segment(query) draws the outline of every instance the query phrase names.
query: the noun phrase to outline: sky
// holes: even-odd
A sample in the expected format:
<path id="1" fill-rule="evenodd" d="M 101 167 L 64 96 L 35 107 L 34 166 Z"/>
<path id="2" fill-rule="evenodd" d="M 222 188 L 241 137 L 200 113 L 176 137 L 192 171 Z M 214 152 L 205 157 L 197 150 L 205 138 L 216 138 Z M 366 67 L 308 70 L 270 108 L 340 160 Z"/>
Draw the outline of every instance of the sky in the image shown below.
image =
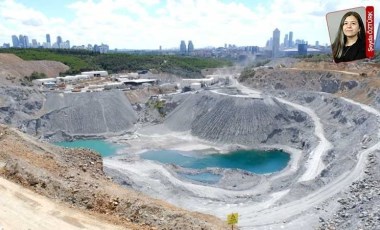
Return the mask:
<path id="1" fill-rule="evenodd" d="M 193 42 L 195 49 L 207 47 L 219 47 L 229 43 L 238 46 L 264 46 L 277 27 L 280 31 L 280 42 L 286 34 L 293 30 L 293 39 L 302 39 L 313 45 L 317 41 L 323 45 L 330 42 L 326 19 L 326 13 L 363 6 L 375 6 L 375 24 L 376 32 L 380 17 L 380 0 L 214 0 L 53 0 L 0 0 L 0 46 L 4 43 L 12 44 L 11 35 L 28 35 L 30 43 L 33 38 L 42 43 L 46 41 L 46 34 L 50 34 L 52 41 L 56 41 L 56 36 L 61 36 L 64 41 L 69 40 L 71 45 L 108 44 L 111 49 L 159 49 L 160 45 L 164 49 L 179 48 L 181 40 Z"/>

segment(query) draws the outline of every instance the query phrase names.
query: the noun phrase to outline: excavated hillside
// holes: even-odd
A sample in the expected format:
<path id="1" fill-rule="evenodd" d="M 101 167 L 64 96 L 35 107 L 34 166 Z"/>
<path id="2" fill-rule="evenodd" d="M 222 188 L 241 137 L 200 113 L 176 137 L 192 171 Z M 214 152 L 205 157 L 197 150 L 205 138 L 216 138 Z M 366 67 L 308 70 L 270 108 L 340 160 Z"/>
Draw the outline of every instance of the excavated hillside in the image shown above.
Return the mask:
<path id="1" fill-rule="evenodd" d="M 34 119 L 38 116 L 38 112 L 42 107 L 45 99 L 45 95 L 38 90 L 34 88 L 17 86 L 0 86 L 0 123 L 5 124 L 24 129 L 24 122 L 30 120 Z"/>
<path id="2" fill-rule="evenodd" d="M 234 84 L 235 69 L 227 73 L 231 78 L 231 86 L 176 95 L 168 95 L 165 99 L 167 114 L 162 124 L 152 126 L 154 119 L 147 119 L 147 107 L 141 104 L 132 106 L 125 95 L 119 91 L 72 94 L 50 93 L 46 95 L 32 88 L 10 86 L 0 88 L 0 122 L 15 127 L 24 132 L 53 141 L 64 139 L 111 136 L 129 133 L 119 138 L 129 145 L 128 151 L 150 148 L 164 148 L 179 140 L 165 140 L 165 137 L 186 135 L 183 140 L 190 141 L 193 136 L 217 146 L 242 145 L 248 148 L 259 146 L 287 146 L 298 152 L 297 160 L 283 172 L 262 176 L 250 176 L 236 172 L 225 172 L 219 185 L 199 187 L 187 181 L 182 181 L 166 171 L 165 167 L 152 167 L 153 163 L 139 162 L 138 158 L 120 160 L 107 158 L 104 162 L 110 171 L 117 170 L 118 165 L 129 165 L 121 169 L 120 182 L 155 197 L 175 201 L 187 208 L 222 216 L 229 205 L 239 204 L 242 227 L 281 228 L 276 221 L 290 229 L 300 229 L 291 225 L 305 223 L 307 227 L 319 225 L 343 227 L 341 219 L 350 221 L 350 215 L 360 212 L 356 219 L 367 221 L 372 226 L 378 225 L 378 181 L 376 172 L 379 144 L 379 112 L 375 110 L 380 108 L 379 75 L 380 67 L 375 64 L 360 62 L 337 64 L 325 62 L 318 63 L 284 59 L 279 59 L 269 64 L 272 68 L 256 68 L 240 75 L 241 84 Z M 224 224 L 216 218 L 182 210 L 119 187 L 104 176 L 102 160 L 99 156 L 86 150 L 75 151 L 56 147 L 43 143 L 9 127 L 0 126 L 0 165 L 2 176 L 17 182 L 46 196 L 95 213 L 105 214 L 112 220 L 134 229 L 225 229 Z M 358 229 L 363 223 L 359 221 L 347 229 Z M 363 203 L 368 191 L 373 202 Z M 151 130 L 158 130 L 163 136 L 155 135 L 149 136 Z M 355 200 L 355 207 L 347 205 L 347 200 Z M 337 200 L 341 200 L 344 207 L 337 209 Z M 360 176 L 363 170 L 369 178 Z M 252 88 L 261 92 L 258 97 Z M 138 133 L 146 127 L 146 133 Z M 333 215 L 334 209 L 339 216 Z M 198 144 L 190 142 L 188 146 Z M 350 101 L 340 96 L 355 100 Z M 346 197 L 351 194 L 356 197 Z"/>
<path id="3" fill-rule="evenodd" d="M 261 144 L 286 144 L 295 147 L 300 148 L 312 138 L 313 125 L 309 117 L 305 114 L 280 102 L 274 98 L 268 97 L 261 99 L 227 96 L 205 91 L 204 92 L 189 95 L 179 106 L 168 115 L 164 123 L 165 126 L 174 131 L 191 131 L 191 134 L 206 140 L 228 144 L 237 144 L 249 146 Z"/>
<path id="4" fill-rule="evenodd" d="M 133 129 L 137 119 L 137 115 L 124 93 L 120 91 L 111 91 L 84 93 L 49 93 L 45 94 L 34 88 L 13 86 L 0 87 L 0 123 L 7 124 L 16 127 L 30 134 L 55 141 L 65 139 L 71 139 L 79 136 L 100 136 L 120 134 Z"/>
<path id="5" fill-rule="evenodd" d="M 0 124 L 0 175 L 52 199 L 86 211 L 90 214 L 130 229 L 227 229 L 224 222 L 211 216 L 198 213 L 185 211 L 161 201 L 152 199 L 141 194 L 124 188 L 114 183 L 104 174 L 102 159 L 98 154 L 86 149 L 75 150 L 59 148 L 50 144 L 38 141 L 12 128 Z M 80 226 L 81 220 L 70 220 L 73 224 Z M 6 214 L 0 214 L 0 224 L 2 218 L 6 218 Z"/>
<path id="6" fill-rule="evenodd" d="M 380 108 L 380 64 L 375 63 L 357 62 L 341 63 L 337 64 L 329 62 L 316 62 L 296 61 L 290 62 L 286 59 L 278 59 L 273 69 L 264 68 L 258 69 L 248 74 L 243 82 L 246 85 L 255 88 L 267 90 L 272 93 L 277 93 L 281 91 L 309 91 L 330 93 L 349 98 L 364 104 L 370 104 Z"/>
<path id="7" fill-rule="evenodd" d="M 60 62 L 42 60 L 44 61 L 25 61 L 13 54 L 0 53 L 0 85 L 18 85 L 25 76 L 30 76 L 33 72 L 44 73 L 48 77 L 55 77 L 60 75 L 58 74 L 68 71 L 69 67 Z"/>
<path id="8" fill-rule="evenodd" d="M 35 129 L 36 134 L 48 138 L 51 136 L 81 136 L 106 135 L 120 133 L 127 131 L 133 128 L 137 118 L 137 116 L 129 101 L 122 91 L 106 91 L 102 92 L 78 93 L 51 93 L 46 95 L 46 100 L 40 112 L 40 116 L 38 119 L 29 121 L 26 125 L 31 134 Z"/>

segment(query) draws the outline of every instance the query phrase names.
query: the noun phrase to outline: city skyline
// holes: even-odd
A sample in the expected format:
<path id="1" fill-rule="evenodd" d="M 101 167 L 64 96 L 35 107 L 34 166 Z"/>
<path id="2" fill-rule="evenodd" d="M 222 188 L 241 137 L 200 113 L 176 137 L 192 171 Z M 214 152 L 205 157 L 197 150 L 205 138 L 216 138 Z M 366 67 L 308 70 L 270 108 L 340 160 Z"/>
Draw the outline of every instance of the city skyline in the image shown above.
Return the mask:
<path id="1" fill-rule="evenodd" d="M 107 44 L 85 44 L 73 46 L 70 45 L 70 40 L 64 40 L 59 34 L 56 38 L 56 40 L 52 40 L 50 34 L 45 34 L 46 40 L 44 41 L 40 41 L 34 38 L 30 38 L 32 42 L 29 42 L 29 37 L 30 36 L 21 34 L 18 36 L 13 34 L 11 40 L 12 42 L 8 44 L 10 46 L 8 47 L 19 48 L 53 48 L 58 49 L 56 48 L 71 49 L 71 48 L 78 49 L 88 49 L 92 50 L 93 46 L 106 46 L 102 48 L 104 48 L 109 49 Z"/>
<path id="2" fill-rule="evenodd" d="M 179 41 L 185 40 L 194 42 L 196 48 L 210 47 L 222 47 L 226 44 L 233 44 L 239 46 L 257 46 L 264 47 L 269 37 L 271 37 L 274 29 L 277 28 L 281 31 L 291 31 L 296 35 L 293 41 L 298 38 L 313 44 L 317 41 L 322 45 L 329 44 L 330 40 L 325 17 L 326 13 L 355 7 L 371 5 L 375 6 L 375 24 L 379 23 L 376 9 L 380 9 L 380 1 L 372 0 L 365 0 L 357 1 L 353 0 L 323 1 L 305 0 L 287 1 L 283 0 L 263 1 L 253 1 L 242 0 L 238 1 L 222 0 L 199 1 L 191 0 L 173 0 L 161 1 L 157 0 L 131 1 L 108 0 L 92 1 L 81 1 L 65 0 L 52 3 L 46 0 L 29 1 L 25 0 L 0 0 L 0 45 L 4 43 L 12 43 L 12 35 L 24 34 L 38 41 L 44 41 L 46 34 L 52 34 L 59 35 L 70 40 L 72 46 L 92 44 L 108 44 L 111 49 L 166 49 L 179 48 Z M 282 43 L 287 32 L 283 32 L 280 38 Z"/>

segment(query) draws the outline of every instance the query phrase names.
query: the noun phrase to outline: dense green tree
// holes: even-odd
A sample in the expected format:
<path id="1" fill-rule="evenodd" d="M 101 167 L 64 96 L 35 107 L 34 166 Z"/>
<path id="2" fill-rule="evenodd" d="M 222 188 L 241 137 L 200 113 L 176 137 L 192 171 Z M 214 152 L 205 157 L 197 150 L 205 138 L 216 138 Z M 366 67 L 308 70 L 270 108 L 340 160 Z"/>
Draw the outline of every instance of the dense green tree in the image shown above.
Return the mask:
<path id="1" fill-rule="evenodd" d="M 0 49 L 0 53 L 3 52 L 12 53 L 25 60 L 50 60 L 62 62 L 70 67 L 70 70 L 62 74 L 76 74 L 83 71 L 94 70 L 106 70 L 111 73 L 117 73 L 125 71 L 134 71 L 155 69 L 159 71 L 166 72 L 186 77 L 199 77 L 201 74 L 201 70 L 207 68 L 213 68 L 233 65 L 230 61 L 212 58 L 203 58 L 183 56 L 151 54 L 132 54 L 120 53 L 102 54 L 84 50 L 62 49 L 23 49 L 12 48 L 8 49 Z"/>

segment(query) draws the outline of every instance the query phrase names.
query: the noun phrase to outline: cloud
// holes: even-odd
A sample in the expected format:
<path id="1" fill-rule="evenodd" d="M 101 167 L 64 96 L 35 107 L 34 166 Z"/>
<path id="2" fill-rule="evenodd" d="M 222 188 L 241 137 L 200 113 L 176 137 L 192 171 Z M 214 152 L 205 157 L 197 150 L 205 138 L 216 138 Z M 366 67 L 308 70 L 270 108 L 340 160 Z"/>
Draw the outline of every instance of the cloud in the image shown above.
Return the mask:
<path id="1" fill-rule="evenodd" d="M 43 24 L 43 23 L 48 21 L 49 19 L 40 12 L 37 11 L 30 8 L 28 8 L 21 4 L 19 4 L 13 1 L 7 0 L 8 1 L 0 2 L 0 15 L 3 20 L 3 22 L 11 22 L 17 24 L 19 23 L 24 24 L 28 26 L 37 26 Z"/>
<path id="2" fill-rule="evenodd" d="M 380 9 L 379 1 L 373 0 L 343 0 L 333 1 L 311 0 L 275 0 L 256 4 L 246 5 L 237 1 L 205 0 L 168 0 L 164 1 L 156 0 L 86 0 L 76 1 L 61 10 L 69 9 L 73 14 L 75 18 L 49 18 L 42 12 L 37 11 L 11 0 L 0 1 L 0 20 L 8 32 L 12 27 L 15 35 L 20 33 L 42 38 L 45 33 L 60 35 L 65 39 L 69 39 L 73 45 L 107 43 L 112 48 L 158 49 L 161 44 L 163 48 L 179 47 L 181 40 L 192 40 L 196 48 L 210 46 L 222 46 L 226 43 L 240 46 L 249 45 L 264 46 L 266 42 L 272 35 L 274 29 L 278 28 L 281 32 L 281 41 L 286 33 L 293 30 L 294 38 L 304 39 L 313 44 L 317 39 L 322 44 L 329 42 L 328 30 L 326 25 L 325 14 L 332 11 L 366 5 L 374 5 Z M 0 34 L 0 39 L 5 35 Z"/>
<path id="3" fill-rule="evenodd" d="M 36 38 L 41 42 L 44 41 L 45 34 L 56 30 L 56 28 L 63 27 L 64 23 L 64 20 L 57 18 L 50 18 L 41 12 L 37 10 L 28 7 L 13 0 L 0 1 L 0 19 L 2 26 L 0 34 L 0 41 L 11 43 L 11 36 L 20 34 L 29 36 L 29 39 Z"/>

